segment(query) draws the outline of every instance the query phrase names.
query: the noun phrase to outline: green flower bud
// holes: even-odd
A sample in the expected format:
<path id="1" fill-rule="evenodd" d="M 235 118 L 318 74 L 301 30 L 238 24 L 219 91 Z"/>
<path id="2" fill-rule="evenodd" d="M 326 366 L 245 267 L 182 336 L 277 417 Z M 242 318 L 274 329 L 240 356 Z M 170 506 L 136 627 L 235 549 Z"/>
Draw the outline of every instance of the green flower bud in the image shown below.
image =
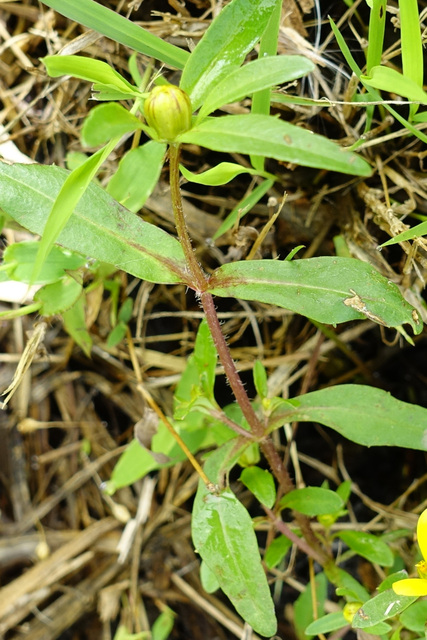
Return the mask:
<path id="1" fill-rule="evenodd" d="M 156 86 L 150 93 L 144 104 L 144 113 L 147 123 L 155 132 L 161 141 L 173 142 L 178 135 L 190 129 L 191 125 L 191 120 L 192 108 L 189 96 L 182 90 L 176 86 L 170 84 L 164 85 Z"/>

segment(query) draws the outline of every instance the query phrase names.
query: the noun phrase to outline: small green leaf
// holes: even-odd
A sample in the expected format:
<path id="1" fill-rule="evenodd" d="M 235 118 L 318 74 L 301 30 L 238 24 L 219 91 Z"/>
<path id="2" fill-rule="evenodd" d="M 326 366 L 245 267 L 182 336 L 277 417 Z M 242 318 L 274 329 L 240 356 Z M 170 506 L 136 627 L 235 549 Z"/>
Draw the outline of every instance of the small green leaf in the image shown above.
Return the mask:
<path id="1" fill-rule="evenodd" d="M 206 320 L 201 321 L 198 331 L 193 355 L 199 374 L 199 378 L 202 390 L 205 396 L 209 398 L 213 398 L 213 393 L 216 374 L 217 352 Z"/>
<path id="2" fill-rule="evenodd" d="M 264 556 L 264 561 L 267 567 L 271 569 L 279 565 L 292 545 L 292 541 L 284 535 L 280 535 L 272 541 L 267 550 Z"/>
<path id="3" fill-rule="evenodd" d="M 385 566 L 392 566 L 394 561 L 393 553 L 386 543 L 376 536 L 367 532 L 359 531 L 341 531 L 337 535 L 352 551 L 372 562 Z"/>
<path id="4" fill-rule="evenodd" d="M 129 322 L 132 316 L 133 308 L 133 302 L 132 298 L 126 298 L 126 299 L 121 306 L 120 311 L 119 309 L 118 319 L 120 322 L 127 323 Z"/>
<path id="5" fill-rule="evenodd" d="M 139 211 L 153 191 L 158 181 L 163 165 L 166 148 L 166 144 L 155 141 L 150 141 L 145 144 L 129 151 L 120 160 L 118 169 L 110 180 L 106 189 L 109 194 L 129 210 L 135 213 Z"/>
<path id="6" fill-rule="evenodd" d="M 151 631 L 151 640 L 166 640 L 169 636 L 173 628 L 174 624 L 175 615 L 173 611 L 168 607 L 166 607 L 155 621 L 152 626 Z"/>
<path id="7" fill-rule="evenodd" d="M 257 633 L 270 637 L 276 633 L 277 626 L 273 602 L 265 573 L 261 563 L 258 544 L 251 519 L 246 509 L 229 489 L 222 490 L 217 496 L 209 492 L 203 482 L 200 481 L 193 508 L 192 521 L 192 537 L 196 549 L 216 577 L 221 588 L 233 604 L 240 615 Z M 234 465 L 241 449 L 237 447 L 235 440 L 227 443 L 210 455 L 205 464 L 205 471 L 209 479 L 216 485 L 224 477 L 224 473 Z"/>
<path id="8" fill-rule="evenodd" d="M 92 338 L 86 326 L 85 312 L 86 300 L 84 293 L 77 300 L 71 308 L 62 313 L 62 316 L 65 328 L 68 334 L 72 337 L 75 342 L 82 350 L 88 358 L 90 357 L 92 345 Z"/>
<path id="9" fill-rule="evenodd" d="M 98 146 L 107 142 L 115 137 L 119 137 L 139 129 L 145 128 L 140 120 L 121 105 L 112 102 L 94 107 L 90 112 L 83 125 L 81 133 L 81 138 L 83 146 L 92 147 Z"/>
<path id="10" fill-rule="evenodd" d="M 108 348 L 112 348 L 116 346 L 125 338 L 126 332 L 127 327 L 125 323 L 120 322 L 116 325 L 108 335 L 107 344 Z"/>
<path id="11" fill-rule="evenodd" d="M 226 184 L 237 176 L 246 173 L 252 175 L 261 175 L 270 176 L 274 181 L 275 177 L 265 172 L 259 172 L 254 169 L 248 168 L 234 163 L 224 162 L 202 173 L 195 174 L 186 169 L 184 166 L 180 165 L 180 169 L 182 174 L 188 181 L 199 184 L 215 186 Z"/>
<path id="12" fill-rule="evenodd" d="M 82 293 L 82 285 L 72 277 L 68 276 L 56 282 L 46 285 L 34 295 L 35 302 L 41 302 L 42 306 L 40 310 L 40 314 L 48 317 L 60 314 L 72 307 Z"/>
<path id="13" fill-rule="evenodd" d="M 239 101 L 246 96 L 251 95 L 255 92 L 299 78 L 314 70 L 315 65 L 305 57 L 297 55 L 281 55 L 279 56 L 270 56 L 256 59 L 239 68 L 233 70 L 218 83 L 214 87 L 207 95 L 197 117 L 198 122 L 222 105 Z"/>
<path id="14" fill-rule="evenodd" d="M 265 505 L 271 509 L 275 503 L 276 497 L 276 490 L 274 480 L 272 474 L 267 470 L 263 470 L 256 466 L 252 466 L 244 469 L 241 474 L 240 479 L 243 484 L 253 493 L 260 503 Z"/>
<path id="15" fill-rule="evenodd" d="M 337 630 L 347 626 L 348 622 L 341 611 L 337 612 L 331 613 L 315 620 L 309 624 L 305 631 L 305 635 L 315 636 Z"/>
<path id="16" fill-rule="evenodd" d="M 425 626 L 427 618 L 427 600 L 417 601 L 400 614 L 400 621 L 404 626 L 405 628 L 420 634 L 424 634 Z"/>
<path id="17" fill-rule="evenodd" d="M 362 158 L 343 149 L 332 141 L 326 138 L 272 116 L 253 114 L 232 115 L 208 119 L 194 126 L 177 139 L 181 142 L 199 145 L 217 151 L 242 153 L 270 157 L 300 165 L 342 172 L 353 175 L 370 176 L 372 167 Z"/>
<path id="18" fill-rule="evenodd" d="M 268 394 L 268 384 L 267 373 L 264 366 L 260 360 L 256 360 L 253 367 L 253 374 L 254 384 L 257 392 L 261 399 L 267 398 Z"/>
<path id="19" fill-rule="evenodd" d="M 403 75 L 396 70 L 388 67 L 381 66 L 377 66 L 372 68 L 370 76 L 361 76 L 361 80 L 368 85 L 380 90 L 384 90 L 390 92 L 406 97 L 408 100 L 420 102 L 422 104 L 427 104 L 427 93 L 417 84 L 410 78 Z"/>
<path id="20" fill-rule="evenodd" d="M 38 251 L 39 243 L 35 241 L 29 241 L 12 244 L 8 246 L 3 253 L 2 268 L 6 273 L 9 279 L 23 282 L 29 284 L 32 280 L 32 274 L 34 262 Z M 67 271 L 73 271 L 78 269 L 85 264 L 85 258 L 75 253 L 65 250 L 60 247 L 52 247 L 37 278 L 32 284 L 47 284 L 52 283 L 63 277 Z"/>
<path id="21" fill-rule="evenodd" d="M 323 323 L 333 324 L 355 319 L 369 318 L 386 326 L 396 327 L 408 322 L 412 327 L 416 335 L 422 331 L 422 324 L 413 308 L 405 301 L 396 285 L 385 278 L 369 264 L 352 258 L 320 257 L 294 261 L 258 260 L 236 262 L 223 265 L 214 271 L 211 277 L 209 287 L 210 292 L 221 297 L 236 297 L 248 300 L 256 300 L 286 308 Z"/>
<path id="22" fill-rule="evenodd" d="M 335 586 L 337 595 L 343 596 L 350 601 L 366 602 L 370 596 L 366 589 L 352 576 L 348 572 L 335 565 L 325 568 L 325 572 L 328 578 Z"/>
<path id="23" fill-rule="evenodd" d="M 399 614 L 412 604 L 418 598 L 415 596 L 403 596 L 395 594 L 393 590 L 391 589 L 379 594 L 365 603 L 359 610 L 354 617 L 352 623 L 352 627 L 363 629 L 373 626 L 383 621 Z"/>
<path id="24" fill-rule="evenodd" d="M 148 450 L 144 448 L 140 445 L 139 441 L 135 439 L 129 445 L 118 461 L 113 470 L 106 489 L 109 495 L 111 495 L 120 488 L 130 485 L 146 475 L 151 471 L 157 469 L 160 465 L 153 457 Z"/>
<path id="25" fill-rule="evenodd" d="M 332 513 L 341 509 L 344 505 L 340 497 L 333 491 L 319 487 L 307 487 L 294 490 L 285 495 L 280 501 L 280 507 L 292 509 L 309 516 L 315 516 Z"/>
<path id="26" fill-rule="evenodd" d="M 98 83 L 104 85 L 128 95 L 138 95 L 141 93 L 116 71 L 105 62 L 93 58 L 73 55 L 65 55 L 63 56 L 55 55 L 53 56 L 47 56 L 41 59 L 48 73 L 52 77 L 58 77 L 64 75 L 70 75 L 74 77 L 94 83 Z"/>
<path id="27" fill-rule="evenodd" d="M 181 88 L 189 94 L 194 110 L 199 107 L 213 88 L 223 78 L 242 63 L 247 54 L 260 38 L 267 24 L 276 4 L 276 0 L 258 0 L 254 4 L 253 0 L 233 0 L 225 6 L 210 26 L 190 56 L 184 68 L 180 84 Z"/>

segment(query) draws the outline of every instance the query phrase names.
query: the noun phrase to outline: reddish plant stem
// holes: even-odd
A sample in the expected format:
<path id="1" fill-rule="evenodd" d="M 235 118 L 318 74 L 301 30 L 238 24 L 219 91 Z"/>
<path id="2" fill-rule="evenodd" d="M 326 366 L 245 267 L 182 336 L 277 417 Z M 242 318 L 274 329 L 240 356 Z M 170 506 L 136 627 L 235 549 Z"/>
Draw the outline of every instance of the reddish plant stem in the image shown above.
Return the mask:
<path id="1" fill-rule="evenodd" d="M 179 145 L 170 145 L 169 151 L 170 163 L 170 178 L 171 196 L 177 233 L 185 255 L 194 289 L 199 296 L 209 328 L 227 379 L 244 416 L 248 422 L 253 440 L 258 441 L 263 452 L 280 486 L 281 491 L 287 493 L 295 488 L 290 476 L 269 435 L 266 435 L 264 426 L 256 414 L 247 394 L 232 357 L 225 338 L 222 332 L 212 295 L 207 291 L 208 285 L 208 279 L 197 260 L 195 256 L 185 221 L 179 184 Z M 312 550 L 309 554 L 323 564 L 327 561 L 328 557 L 321 547 L 311 527 L 309 519 L 301 514 L 295 513 L 295 517 L 305 538 L 305 545 Z M 278 523 L 282 522 L 276 519 Z"/>
<path id="2" fill-rule="evenodd" d="M 277 530 L 288 538 L 302 551 L 308 556 L 312 558 L 317 562 L 322 565 L 324 561 L 323 555 L 315 549 L 302 538 L 292 531 L 286 523 L 278 518 L 272 510 L 263 505 L 262 506 L 266 513 L 275 526 Z"/>
<path id="3" fill-rule="evenodd" d="M 251 429 L 252 433 L 255 438 L 262 438 L 264 434 L 264 428 L 256 414 L 245 390 L 241 379 L 239 375 L 222 331 L 216 311 L 212 295 L 206 291 L 200 294 L 201 303 L 204 310 L 209 328 L 216 347 L 228 381 L 232 389 L 236 399 Z"/>
<path id="4" fill-rule="evenodd" d="M 185 221 L 181 195 L 179 185 L 179 157 L 180 151 L 178 145 L 170 145 L 169 149 L 170 167 L 170 179 L 171 197 L 177 233 L 185 255 L 190 272 L 192 281 L 198 290 L 202 291 L 206 289 L 207 283 L 206 277 L 196 259 Z"/>

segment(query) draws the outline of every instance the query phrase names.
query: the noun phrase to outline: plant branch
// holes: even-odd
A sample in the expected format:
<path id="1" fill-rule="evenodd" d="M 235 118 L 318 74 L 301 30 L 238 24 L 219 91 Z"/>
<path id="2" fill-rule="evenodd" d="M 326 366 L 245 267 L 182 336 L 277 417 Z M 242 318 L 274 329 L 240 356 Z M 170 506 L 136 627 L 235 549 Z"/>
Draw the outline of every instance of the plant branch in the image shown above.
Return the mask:
<path id="1" fill-rule="evenodd" d="M 183 249 L 191 275 L 195 285 L 199 291 L 205 290 L 207 281 L 206 277 L 196 259 L 185 221 L 181 195 L 179 185 L 179 145 L 170 145 L 169 149 L 170 167 L 170 179 L 171 197 L 177 233 Z"/>
<path id="2" fill-rule="evenodd" d="M 322 565 L 324 564 L 324 559 L 321 553 L 314 549 L 305 539 L 300 537 L 289 528 L 287 524 L 276 516 L 272 510 L 263 505 L 262 507 L 273 523 L 277 530 L 288 538 L 302 551 L 308 556 L 312 558 L 317 562 Z"/>

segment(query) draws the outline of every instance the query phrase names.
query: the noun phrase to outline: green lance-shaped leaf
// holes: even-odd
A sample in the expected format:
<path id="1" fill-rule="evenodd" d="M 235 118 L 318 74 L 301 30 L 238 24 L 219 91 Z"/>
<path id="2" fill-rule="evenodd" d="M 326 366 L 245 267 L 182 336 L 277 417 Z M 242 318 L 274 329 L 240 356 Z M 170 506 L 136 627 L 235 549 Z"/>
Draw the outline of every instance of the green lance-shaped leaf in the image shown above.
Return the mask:
<path id="1" fill-rule="evenodd" d="M 139 119 L 122 106 L 113 102 L 96 106 L 91 110 L 82 127 L 81 135 L 82 145 L 89 147 L 95 147 L 105 143 L 115 137 L 120 137 L 126 134 L 137 130 L 146 128 Z"/>
<path id="2" fill-rule="evenodd" d="M 260 38 L 268 22 L 278 0 L 232 0 L 221 12 L 212 23 L 190 56 L 184 68 L 180 84 L 181 88 L 189 94 L 194 110 L 203 103 L 206 96 L 220 80 L 229 74 L 230 70 L 235 69 L 240 66 L 246 56 Z"/>
<path id="3" fill-rule="evenodd" d="M 281 508 L 289 508 L 309 516 L 315 516 L 333 513 L 341 509 L 344 505 L 343 501 L 337 493 L 331 490 L 320 487 L 304 487 L 306 488 L 296 489 L 288 493 L 281 499 L 280 504 Z"/>
<path id="4" fill-rule="evenodd" d="M 342 172 L 354 175 L 367 176 L 371 174 L 371 168 L 365 160 L 353 153 L 346 151 L 330 140 L 272 116 L 254 114 L 225 116 L 218 118 L 208 118 L 177 138 L 179 142 L 195 144 L 217 151 L 242 153 L 270 157 L 300 165 Z"/>
<path id="5" fill-rule="evenodd" d="M 200 482 L 194 503 L 192 518 L 192 537 L 196 549 L 217 580 L 221 588 L 231 601 L 242 618 L 259 634 L 270 637 L 276 633 L 277 625 L 274 609 L 274 605 L 265 573 L 261 563 L 257 539 L 254 530 L 252 521 L 246 509 L 229 489 L 222 490 L 217 496 L 209 492 L 204 483 Z M 216 484 L 224 471 L 234 465 L 238 454 L 235 443 L 231 442 L 216 450 L 208 459 L 205 466 L 205 471 L 211 481 Z"/>
<path id="6" fill-rule="evenodd" d="M 187 52 L 163 40 L 124 17 L 93 0 L 45 0 L 43 3 L 70 19 L 102 34 L 117 42 L 143 54 L 154 58 L 179 69 L 183 68 L 189 56 Z"/>
<path id="7" fill-rule="evenodd" d="M 352 621 L 353 628 L 362 629 L 370 627 L 399 614 L 412 604 L 418 598 L 415 596 L 403 596 L 395 594 L 393 590 L 391 589 L 380 593 L 376 596 L 363 604 L 363 605 L 355 615 Z"/>
<path id="8" fill-rule="evenodd" d="M 278 408 L 271 418 L 271 427 L 275 428 L 287 422 L 297 421 L 306 422 L 318 422 L 333 429 L 352 441 L 365 446 L 395 446 L 427 451 L 427 409 L 398 400 L 383 390 L 363 385 L 338 385 L 332 387 L 305 394 L 290 401 L 284 401 L 282 407 Z"/>
<path id="9" fill-rule="evenodd" d="M 134 213 L 140 210 L 154 189 L 158 181 L 163 165 L 164 156 L 166 151 L 166 144 L 151 140 L 143 145 L 128 151 L 121 159 L 117 170 L 108 184 L 106 190 L 112 197 Z"/>
<path id="10" fill-rule="evenodd" d="M 265 574 L 261 564 L 257 541 L 253 528 L 253 523 L 246 509 L 229 489 L 222 491 L 220 495 L 213 495 L 199 488 L 193 512 L 192 523 L 192 535 L 196 549 L 216 577 L 221 588 L 230 599 L 238 612 L 249 625 L 258 633 L 265 636 L 273 636 L 277 630 L 274 608 Z"/>
<path id="11" fill-rule="evenodd" d="M 119 92 L 126 96 L 139 96 L 140 92 L 115 70 L 110 65 L 105 62 L 87 57 L 74 55 L 65 55 L 63 56 L 47 56 L 41 59 L 46 68 L 48 75 L 52 77 L 58 77 L 64 75 L 68 75 L 97 84 Z"/>
<path id="12" fill-rule="evenodd" d="M 233 297 L 273 304 L 296 312 L 323 323 L 334 324 L 356 319 L 368 318 L 385 326 L 396 327 L 406 323 L 410 323 L 416 335 L 422 331 L 422 324 L 413 308 L 405 301 L 396 285 L 386 279 L 368 264 L 352 258 L 326 257 L 290 261 L 258 260 L 226 264 L 215 270 L 210 279 L 209 288 L 210 292 L 221 297 Z"/>
<path id="13" fill-rule="evenodd" d="M 180 170 L 183 176 L 189 181 L 199 184 L 215 186 L 226 184 L 237 176 L 246 173 L 252 175 L 261 175 L 269 178 L 275 180 L 275 176 L 263 171 L 259 171 L 233 163 L 223 162 L 199 174 L 195 174 L 186 169 L 184 166 L 180 165 Z"/>
<path id="14" fill-rule="evenodd" d="M 419 11 L 417 0 L 399 0 L 399 9 L 401 36 L 401 51 L 403 75 L 411 80 L 417 85 L 422 88 L 423 84 L 424 70 L 424 62 L 423 39 L 421 32 Z M 410 105 L 410 120 L 414 116 L 418 108 L 418 105 Z"/>
<path id="15" fill-rule="evenodd" d="M 268 471 L 255 466 L 244 468 L 240 477 L 241 482 L 251 491 L 260 502 L 269 508 L 273 507 L 276 497 L 276 490 L 273 475 Z"/>
<path id="16" fill-rule="evenodd" d="M 197 117 L 198 122 L 222 105 L 239 101 L 246 96 L 251 95 L 255 92 L 299 78 L 314 70 L 314 64 L 305 57 L 296 55 L 271 56 L 254 60 L 232 71 L 217 84 L 212 89 L 206 97 Z"/>
<path id="17" fill-rule="evenodd" d="M 377 536 L 363 531 L 341 531 L 337 535 L 346 545 L 356 553 L 372 562 L 378 563 L 379 565 L 389 567 L 393 565 L 394 559 L 393 553 L 387 544 Z"/>
<path id="18" fill-rule="evenodd" d="M 64 247 L 115 266 L 131 274 L 151 282 L 166 283 L 186 282 L 185 271 L 185 258 L 179 242 L 170 235 L 132 214 L 116 202 L 102 189 L 95 184 L 91 183 L 56 241 Z M 23 226 L 34 233 L 43 234 L 46 222 L 53 203 L 70 172 L 54 166 L 8 164 L 0 163 L 0 207 Z"/>
<path id="19" fill-rule="evenodd" d="M 380 64 L 383 48 L 386 13 L 386 0 L 374 0 L 370 15 L 369 26 L 367 61 L 367 72 L 370 76 L 371 68 Z"/>

